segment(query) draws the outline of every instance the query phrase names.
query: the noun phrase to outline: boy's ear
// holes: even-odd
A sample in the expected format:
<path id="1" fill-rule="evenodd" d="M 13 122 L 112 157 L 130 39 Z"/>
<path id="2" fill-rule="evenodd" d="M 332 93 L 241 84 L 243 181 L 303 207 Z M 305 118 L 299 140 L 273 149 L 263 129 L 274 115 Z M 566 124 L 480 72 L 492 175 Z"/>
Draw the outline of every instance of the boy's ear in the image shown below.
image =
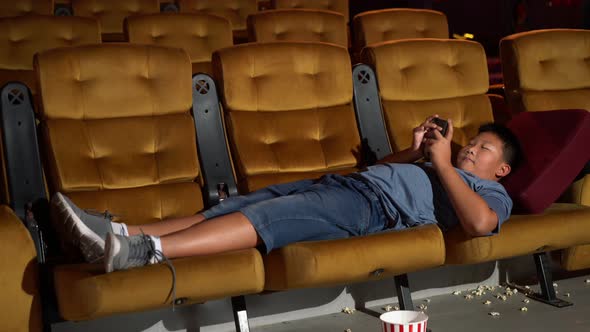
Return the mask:
<path id="1" fill-rule="evenodd" d="M 504 162 L 498 167 L 495 173 L 495 176 L 499 179 L 504 177 L 510 173 L 511 171 L 511 166 L 508 164 Z"/>

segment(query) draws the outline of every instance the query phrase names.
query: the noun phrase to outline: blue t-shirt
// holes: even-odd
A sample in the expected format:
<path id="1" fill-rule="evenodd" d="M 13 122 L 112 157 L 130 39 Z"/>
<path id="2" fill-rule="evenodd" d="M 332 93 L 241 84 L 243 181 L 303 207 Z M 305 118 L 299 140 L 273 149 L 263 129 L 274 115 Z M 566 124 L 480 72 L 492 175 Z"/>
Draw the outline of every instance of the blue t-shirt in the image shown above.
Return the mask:
<path id="1" fill-rule="evenodd" d="M 444 232 L 460 223 L 458 218 L 443 186 L 431 163 L 415 164 L 401 164 L 391 163 L 372 166 L 359 173 L 378 196 L 390 220 L 389 228 L 400 229 L 420 225 L 437 223 Z M 457 172 L 469 187 L 483 198 L 489 206 L 498 216 L 498 227 L 491 233 L 498 233 L 501 224 L 511 215 L 512 201 L 503 186 L 498 182 L 482 179 L 468 172 L 455 168 Z"/>

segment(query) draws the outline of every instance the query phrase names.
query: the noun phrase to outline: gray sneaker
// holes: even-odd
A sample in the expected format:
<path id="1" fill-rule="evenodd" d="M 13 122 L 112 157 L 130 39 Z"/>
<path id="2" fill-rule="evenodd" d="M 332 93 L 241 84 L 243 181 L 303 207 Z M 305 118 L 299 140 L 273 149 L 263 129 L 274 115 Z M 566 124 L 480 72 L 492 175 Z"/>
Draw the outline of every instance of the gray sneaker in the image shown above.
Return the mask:
<path id="1" fill-rule="evenodd" d="M 173 310 L 176 303 L 176 271 L 173 265 L 162 252 L 155 249 L 155 245 L 150 236 L 142 234 L 128 237 L 109 233 L 106 238 L 104 264 L 105 262 L 105 271 L 108 273 L 119 270 L 125 270 L 137 267 L 141 267 L 149 264 L 156 263 L 165 262 L 172 274 L 172 286 L 168 298 L 172 300 Z"/>
<path id="2" fill-rule="evenodd" d="M 86 261 L 92 263 L 99 261 L 104 257 L 105 240 L 108 234 L 113 232 L 111 222 L 113 217 L 108 212 L 102 213 L 90 213 L 78 207 L 68 198 L 60 193 L 56 193 L 52 199 L 51 203 L 54 216 L 58 221 L 62 222 L 65 229 L 64 235 L 69 242 L 79 247 Z"/>
<path id="3" fill-rule="evenodd" d="M 104 259 L 106 272 L 109 273 L 118 270 L 124 270 L 148 265 L 152 259 L 156 256 L 155 246 L 150 236 L 142 234 L 128 237 L 112 234 L 114 233 L 108 233 L 105 244 L 105 255 Z"/>

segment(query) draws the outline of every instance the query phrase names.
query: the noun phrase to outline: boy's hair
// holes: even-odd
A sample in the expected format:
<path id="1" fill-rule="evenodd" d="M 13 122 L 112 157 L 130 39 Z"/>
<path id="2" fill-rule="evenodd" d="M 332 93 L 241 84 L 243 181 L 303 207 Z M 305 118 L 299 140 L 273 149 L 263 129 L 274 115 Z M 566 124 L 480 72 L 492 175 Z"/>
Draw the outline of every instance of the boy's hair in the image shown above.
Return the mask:
<path id="1" fill-rule="evenodd" d="M 511 130 L 504 126 L 499 124 L 493 123 L 488 123 L 480 126 L 478 132 L 479 133 L 489 132 L 495 134 L 503 143 L 503 158 L 505 162 L 509 164 L 512 168 L 516 168 L 521 161 L 522 155 L 522 151 L 521 146 L 518 139 Z"/>

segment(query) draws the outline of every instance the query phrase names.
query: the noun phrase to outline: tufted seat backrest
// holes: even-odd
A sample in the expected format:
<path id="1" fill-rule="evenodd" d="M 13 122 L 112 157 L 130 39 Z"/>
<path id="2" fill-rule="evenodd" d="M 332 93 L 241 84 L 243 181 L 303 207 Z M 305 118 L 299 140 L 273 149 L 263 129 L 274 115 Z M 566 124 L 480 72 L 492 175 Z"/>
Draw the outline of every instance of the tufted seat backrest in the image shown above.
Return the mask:
<path id="1" fill-rule="evenodd" d="M 272 8 L 278 9 L 293 8 L 299 8 L 320 9 L 333 11 L 341 13 L 345 18 L 347 24 L 349 20 L 349 0 L 271 0 Z"/>
<path id="2" fill-rule="evenodd" d="M 72 0 L 72 6 L 75 16 L 90 17 L 96 18 L 100 23 L 103 36 L 103 41 L 124 41 L 123 28 L 123 22 L 126 17 L 133 15 L 148 14 L 160 12 L 159 0 Z"/>
<path id="3" fill-rule="evenodd" d="M 45 168 L 51 192 L 60 191 L 65 193 L 81 206 L 102 210 L 116 211 L 125 221 L 131 224 L 153 222 L 168 218 L 194 214 L 203 208 L 200 170 L 197 155 L 195 132 L 192 117 L 191 66 L 187 54 L 181 49 L 131 44 L 102 44 L 50 50 L 36 55 L 35 62 L 42 104 L 40 134 L 46 156 Z"/>
<path id="4" fill-rule="evenodd" d="M 443 13 L 433 10 L 400 8 L 395 8 L 364 12 L 355 16 L 353 20 L 353 45 L 356 50 L 360 51 L 363 47 L 380 42 L 402 39 L 417 38 L 440 38 L 445 39 L 449 37 L 449 33 L 447 19 Z"/>
<path id="5" fill-rule="evenodd" d="M 187 13 L 195 12 L 215 15 L 227 18 L 231 22 L 234 35 L 240 38 L 244 38 L 246 33 L 247 26 L 246 21 L 248 16 L 256 13 L 258 9 L 258 5 L 256 0 L 226 0 L 222 1 L 216 0 L 177 0 L 180 12 Z"/>
<path id="6" fill-rule="evenodd" d="M 410 39 L 374 44 L 365 48 L 361 54 L 364 62 L 375 67 L 386 124 L 394 150 L 398 151 L 410 147 L 412 138 L 412 129 L 418 126 L 428 115 L 439 114 L 442 119 L 452 119 L 455 128 L 453 139 L 456 148 L 467 143 L 470 138 L 476 135 L 480 124 L 493 121 L 493 115 L 490 101 L 486 95 L 488 88 L 488 73 L 485 53 L 481 45 L 474 42 L 459 40 L 427 39 Z"/>
<path id="7" fill-rule="evenodd" d="M 239 183 L 242 191 L 252 191 L 271 184 L 306 178 L 314 178 L 326 172 L 349 172 L 358 164 L 352 152 L 360 143 L 352 102 L 352 88 L 351 67 L 347 49 L 332 44 L 304 42 L 275 42 L 246 44 L 218 50 L 213 55 L 213 69 L 223 103 L 229 138 L 237 168 Z"/>
<path id="8" fill-rule="evenodd" d="M 53 10 L 54 2 L 51 0 L 11 0 L 9 1 L 0 1 L 0 17 L 10 17 L 17 16 L 34 14 L 43 15 L 53 15 Z"/>
<path id="9" fill-rule="evenodd" d="M 341 14 L 331 11 L 312 9 L 280 9 L 264 11 L 248 17 L 248 24 L 249 40 L 259 42 L 284 41 L 312 41 L 333 43 L 344 47 L 348 46 L 346 22 L 345 19 Z"/>
<path id="10" fill-rule="evenodd" d="M 90 18 L 28 15 L 19 17 L 5 18 L 0 18 L 0 87 L 10 81 L 20 81 L 24 83 L 34 92 L 36 87 L 33 69 L 33 57 L 35 53 L 58 47 L 97 43 L 101 41 L 98 22 Z"/>
<path id="11" fill-rule="evenodd" d="M 516 34 L 504 38 L 501 42 L 501 54 L 506 92 L 509 104 L 514 112 L 551 110 L 560 109 L 585 109 L 590 110 L 590 30 L 562 29 L 533 31 Z"/>
<path id="12" fill-rule="evenodd" d="M 227 19 L 217 16 L 204 14 L 160 13 L 162 14 L 138 15 L 127 18 L 125 22 L 125 29 L 128 41 L 133 43 L 148 44 L 182 48 L 188 53 L 191 60 L 193 74 L 201 72 L 211 74 L 211 57 L 214 50 L 233 45 L 231 25 Z"/>

